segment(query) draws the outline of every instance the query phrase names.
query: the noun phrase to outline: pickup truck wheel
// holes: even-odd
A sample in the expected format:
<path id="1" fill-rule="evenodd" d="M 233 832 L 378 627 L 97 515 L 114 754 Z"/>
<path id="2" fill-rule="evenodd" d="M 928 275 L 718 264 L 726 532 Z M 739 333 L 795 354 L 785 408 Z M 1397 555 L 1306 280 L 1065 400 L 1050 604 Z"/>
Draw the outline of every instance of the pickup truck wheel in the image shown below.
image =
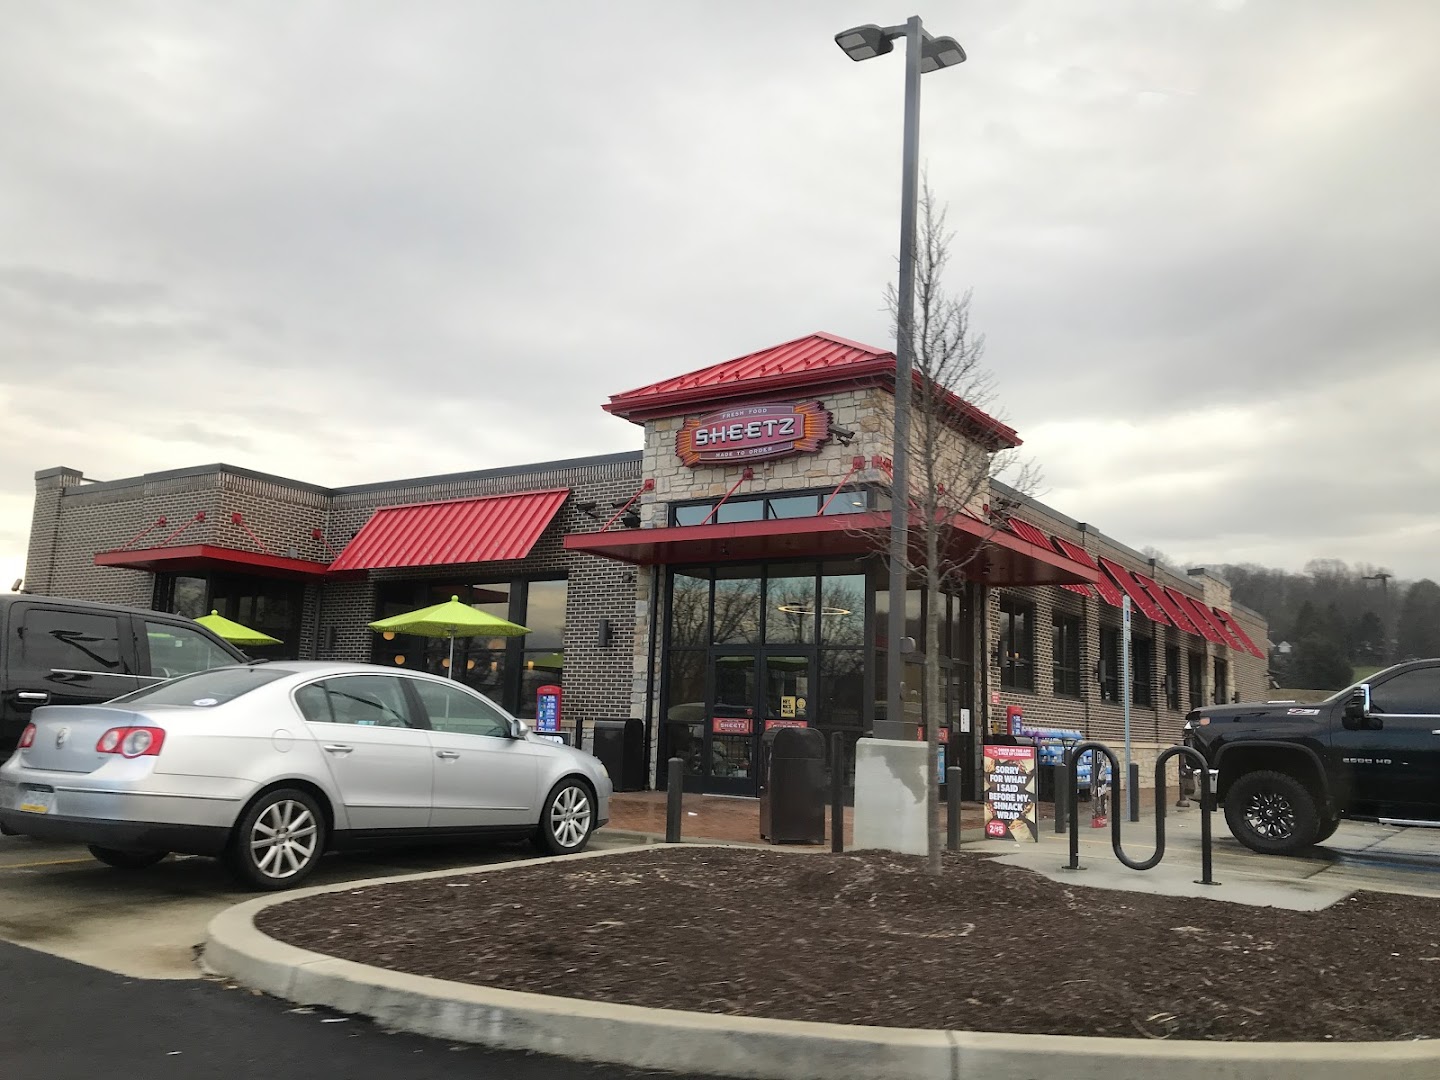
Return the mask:
<path id="1" fill-rule="evenodd" d="M 1241 776 L 1233 782 L 1225 796 L 1225 818 L 1234 837 L 1251 850 L 1265 854 L 1292 854 L 1314 843 L 1320 832 L 1320 821 L 1314 798 L 1301 782 L 1288 774 L 1271 771 L 1258 771 Z"/>

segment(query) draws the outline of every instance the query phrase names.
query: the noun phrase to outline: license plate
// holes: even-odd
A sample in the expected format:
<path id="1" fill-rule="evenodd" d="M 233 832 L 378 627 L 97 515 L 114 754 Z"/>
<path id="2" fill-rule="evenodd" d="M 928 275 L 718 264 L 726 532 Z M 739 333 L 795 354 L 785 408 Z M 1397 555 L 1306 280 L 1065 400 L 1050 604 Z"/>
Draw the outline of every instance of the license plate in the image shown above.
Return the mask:
<path id="1" fill-rule="evenodd" d="M 42 814 L 54 813 L 56 804 L 56 792 L 52 789 L 47 790 L 28 788 L 22 788 L 19 794 L 18 809 L 23 812 Z"/>

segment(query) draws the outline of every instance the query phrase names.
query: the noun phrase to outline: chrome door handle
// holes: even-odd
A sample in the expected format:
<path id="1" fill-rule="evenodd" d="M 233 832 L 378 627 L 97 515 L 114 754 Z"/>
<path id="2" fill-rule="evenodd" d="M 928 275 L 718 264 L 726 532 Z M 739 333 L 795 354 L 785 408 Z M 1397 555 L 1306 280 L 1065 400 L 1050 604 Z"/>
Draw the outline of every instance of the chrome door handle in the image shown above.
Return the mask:
<path id="1" fill-rule="evenodd" d="M 1440 735 L 1440 729 L 1433 729 L 1431 733 L 1433 735 Z"/>
<path id="2" fill-rule="evenodd" d="M 19 691 L 16 695 L 17 700 L 21 701 L 41 703 L 48 702 L 50 696 L 47 692 Z"/>
<path id="3" fill-rule="evenodd" d="M 347 754 L 353 751 L 353 747 L 348 745 L 340 744 L 326 744 L 322 747 L 325 751 L 338 754 Z"/>
<path id="4" fill-rule="evenodd" d="M 444 750 L 440 751 L 437 751 L 437 757 L 446 760 L 454 760 L 460 758 L 460 753 L 453 751 Z"/>

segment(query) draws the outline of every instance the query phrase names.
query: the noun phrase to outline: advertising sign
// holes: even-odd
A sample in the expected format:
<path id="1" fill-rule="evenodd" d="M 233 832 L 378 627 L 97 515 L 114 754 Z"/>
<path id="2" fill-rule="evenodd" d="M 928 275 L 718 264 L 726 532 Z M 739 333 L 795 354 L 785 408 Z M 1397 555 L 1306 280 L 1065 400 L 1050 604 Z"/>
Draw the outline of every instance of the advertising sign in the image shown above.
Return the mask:
<path id="1" fill-rule="evenodd" d="M 984 778 L 984 828 L 986 838 L 1013 840 L 1019 842 L 1038 842 L 1038 824 L 1036 750 L 1034 746 L 985 745 L 982 749 Z"/>
<path id="2" fill-rule="evenodd" d="M 749 717 L 723 717 L 717 716 L 712 718 L 712 731 L 717 734 L 748 735 L 752 733 L 753 727 L 753 720 Z"/>
<path id="3" fill-rule="evenodd" d="M 562 687 L 556 685 L 545 685 L 537 688 L 536 732 L 552 733 L 561 731 L 561 714 Z"/>
<path id="4" fill-rule="evenodd" d="M 768 731 L 775 728 L 803 728 L 808 727 L 808 721 L 803 719 L 767 719 L 764 724 L 765 730 Z"/>
<path id="5" fill-rule="evenodd" d="M 819 401 L 795 404 L 772 404 L 737 407 L 686 420 L 676 436 L 676 451 L 683 464 L 692 468 L 700 465 L 746 462 L 817 451 L 830 437 L 831 415 Z"/>

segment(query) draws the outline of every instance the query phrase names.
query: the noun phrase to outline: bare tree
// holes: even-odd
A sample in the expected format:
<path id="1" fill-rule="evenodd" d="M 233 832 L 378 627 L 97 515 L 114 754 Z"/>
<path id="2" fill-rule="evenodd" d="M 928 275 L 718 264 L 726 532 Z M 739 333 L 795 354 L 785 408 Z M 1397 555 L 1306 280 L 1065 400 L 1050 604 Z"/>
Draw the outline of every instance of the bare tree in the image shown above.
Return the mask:
<path id="1" fill-rule="evenodd" d="M 886 294 L 897 335 L 908 334 L 913 362 L 913 388 L 909 431 L 910 493 L 892 492 L 892 513 L 905 513 L 907 500 L 914 523 L 905 574 L 921 576 L 927 598 L 924 634 L 921 716 L 927 730 L 927 788 L 928 870 L 937 875 L 941 869 L 941 842 L 938 818 L 938 729 L 944 721 L 940 682 L 939 621 L 943 595 L 968 579 L 967 568 L 982 555 L 990 539 L 1004 524 L 1008 507 L 995 505 L 990 482 L 1000 475 L 1021 495 L 1033 492 L 1039 477 L 996 430 L 994 376 L 982 363 L 985 339 L 971 329 L 969 292 L 949 293 L 944 280 L 954 237 L 927 181 L 921 195 L 915 269 L 915 312 L 911 328 L 900 327 L 898 294 L 892 286 Z M 889 597 L 890 604 L 905 603 L 904 597 Z"/>

